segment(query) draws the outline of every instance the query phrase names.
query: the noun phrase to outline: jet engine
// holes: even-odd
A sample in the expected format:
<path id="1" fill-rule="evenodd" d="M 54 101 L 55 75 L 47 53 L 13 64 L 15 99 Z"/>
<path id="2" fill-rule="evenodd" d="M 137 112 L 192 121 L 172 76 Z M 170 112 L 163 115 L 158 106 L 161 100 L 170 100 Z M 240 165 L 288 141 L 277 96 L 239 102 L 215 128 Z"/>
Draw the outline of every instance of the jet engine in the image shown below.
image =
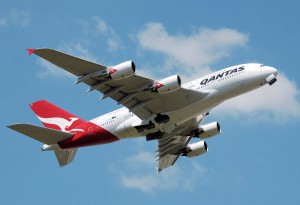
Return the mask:
<path id="1" fill-rule="evenodd" d="M 208 124 L 202 125 L 200 125 L 198 129 L 191 131 L 190 134 L 192 136 L 198 137 L 202 139 L 208 138 L 212 137 L 221 133 L 221 131 L 220 124 L 217 122 L 213 122 Z"/>
<path id="2" fill-rule="evenodd" d="M 193 144 L 188 144 L 185 151 L 183 152 L 182 156 L 185 156 L 190 158 L 198 156 L 203 154 L 207 152 L 208 150 L 207 143 L 204 141 L 199 141 L 201 142 L 191 143 Z"/>
<path id="3" fill-rule="evenodd" d="M 219 123 L 217 122 L 213 122 L 205 125 L 200 126 L 200 128 L 202 131 L 202 133 L 198 136 L 202 139 L 208 138 L 212 137 L 221 133 L 221 128 Z"/>
<path id="4" fill-rule="evenodd" d="M 168 77 L 156 82 L 154 85 L 154 91 L 162 94 L 165 93 L 167 93 L 178 90 L 181 86 L 181 80 L 180 76 L 176 75 L 174 75 L 169 77 Z"/>
<path id="5" fill-rule="evenodd" d="M 135 74 L 135 69 L 136 67 L 134 62 L 132 61 L 127 61 L 125 62 L 124 62 L 115 66 L 111 67 L 107 69 L 107 72 L 109 76 L 110 77 L 114 80 L 118 80 L 126 78 L 131 76 Z"/>

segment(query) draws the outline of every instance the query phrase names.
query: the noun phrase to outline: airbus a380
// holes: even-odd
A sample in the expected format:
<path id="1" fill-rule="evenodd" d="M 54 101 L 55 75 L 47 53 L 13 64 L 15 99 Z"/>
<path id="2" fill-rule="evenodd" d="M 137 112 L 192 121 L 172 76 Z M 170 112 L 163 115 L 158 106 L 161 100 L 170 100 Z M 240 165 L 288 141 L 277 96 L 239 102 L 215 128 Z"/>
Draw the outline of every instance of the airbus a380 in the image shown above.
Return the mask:
<path id="1" fill-rule="evenodd" d="M 13 124 L 8 127 L 43 143 L 42 151 L 54 150 L 60 166 L 64 166 L 72 162 L 78 148 L 88 146 L 111 143 L 123 139 L 145 136 L 147 141 L 152 140 L 158 140 L 157 156 L 159 161 L 158 172 L 173 165 L 180 156 L 195 157 L 208 152 L 207 142 L 201 140 L 190 144 L 192 138 L 206 139 L 222 133 L 218 122 L 203 124 L 202 122 L 214 107 L 231 98 L 261 87 L 266 84 L 271 85 L 276 82 L 277 70 L 272 67 L 256 63 L 238 65 L 226 68 L 182 85 L 180 77 L 175 75 L 159 80 L 155 80 L 135 74 L 136 67 L 133 61 L 129 61 L 113 66 L 105 66 L 50 49 L 44 49 L 27 49 L 30 55 L 35 54 L 77 76 L 76 84 L 84 83 L 90 86 L 87 92 L 97 90 L 103 94 L 101 99 L 110 98 L 123 105 L 124 107 L 91 120 L 86 121 L 44 100 L 37 101 L 29 105 L 45 127 L 28 124 Z"/>

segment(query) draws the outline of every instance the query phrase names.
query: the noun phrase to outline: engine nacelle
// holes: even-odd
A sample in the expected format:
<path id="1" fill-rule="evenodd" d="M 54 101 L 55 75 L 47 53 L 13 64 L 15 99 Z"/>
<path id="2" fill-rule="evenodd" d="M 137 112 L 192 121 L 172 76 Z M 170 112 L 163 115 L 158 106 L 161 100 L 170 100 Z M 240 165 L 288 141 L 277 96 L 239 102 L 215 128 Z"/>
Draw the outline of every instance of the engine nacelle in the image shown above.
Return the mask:
<path id="1" fill-rule="evenodd" d="M 181 86 L 181 80 L 180 76 L 176 75 L 174 75 L 169 77 L 168 77 L 161 80 L 155 83 L 154 87 L 154 91 L 155 91 L 162 94 L 164 93 L 168 93 L 179 89 Z"/>
<path id="2" fill-rule="evenodd" d="M 220 124 L 217 122 L 213 122 L 205 125 L 201 125 L 199 129 L 200 133 L 199 134 L 199 138 L 203 139 L 212 137 L 221 133 L 221 131 Z"/>
<path id="3" fill-rule="evenodd" d="M 107 70 L 109 76 L 114 80 L 118 80 L 126 78 L 131 76 L 135 74 L 135 69 L 136 67 L 134 62 L 132 61 L 127 61 L 112 67 Z"/>
<path id="4" fill-rule="evenodd" d="M 191 143 L 193 144 L 188 144 L 185 151 L 185 152 L 181 155 L 186 156 L 190 158 L 198 156 L 203 154 L 207 152 L 208 151 L 208 147 L 206 142 L 204 141 L 199 141 L 201 142 Z"/>

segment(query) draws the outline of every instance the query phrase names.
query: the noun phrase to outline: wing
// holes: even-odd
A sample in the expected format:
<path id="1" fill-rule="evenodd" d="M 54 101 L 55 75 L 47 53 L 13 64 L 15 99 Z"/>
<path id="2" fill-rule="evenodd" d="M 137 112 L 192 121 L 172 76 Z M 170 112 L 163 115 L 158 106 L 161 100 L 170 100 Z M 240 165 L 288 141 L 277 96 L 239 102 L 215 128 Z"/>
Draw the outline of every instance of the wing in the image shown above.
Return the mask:
<path id="1" fill-rule="evenodd" d="M 177 110 L 193 103 L 205 97 L 208 93 L 194 91 L 183 88 L 179 88 L 178 90 L 164 94 L 160 94 L 155 92 L 145 91 L 145 89 L 150 87 L 156 82 L 154 80 L 137 75 L 133 75 L 124 79 L 114 80 L 110 78 L 103 77 L 109 67 L 95 63 L 69 55 L 61 52 L 45 48 L 47 49 L 40 49 L 30 50 L 30 54 L 33 53 L 62 68 L 78 77 L 77 83 L 82 82 L 90 86 L 88 91 L 97 90 L 104 94 L 103 95 L 102 99 L 109 97 L 126 107 L 141 119 L 145 119 L 149 117 L 153 114 L 170 112 L 171 111 Z"/>
<path id="2" fill-rule="evenodd" d="M 175 134 L 169 134 L 163 135 L 163 137 L 159 139 L 158 140 L 158 148 L 156 152 L 158 152 L 158 155 L 157 155 L 159 163 L 158 170 L 159 172 L 166 168 L 167 168 L 173 165 L 181 155 L 183 150 L 185 150 L 187 145 L 192 138 L 192 136 L 189 136 L 190 131 L 196 129 L 206 116 L 206 114 L 203 114 L 183 124 L 174 131 Z"/>
<path id="3" fill-rule="evenodd" d="M 158 140 L 158 159 L 159 163 L 158 170 L 159 172 L 164 169 L 173 165 L 181 155 L 180 151 L 185 149 L 187 145 L 191 138 L 190 136 L 181 136 L 177 135 L 175 136 L 165 136 L 161 139 Z"/>

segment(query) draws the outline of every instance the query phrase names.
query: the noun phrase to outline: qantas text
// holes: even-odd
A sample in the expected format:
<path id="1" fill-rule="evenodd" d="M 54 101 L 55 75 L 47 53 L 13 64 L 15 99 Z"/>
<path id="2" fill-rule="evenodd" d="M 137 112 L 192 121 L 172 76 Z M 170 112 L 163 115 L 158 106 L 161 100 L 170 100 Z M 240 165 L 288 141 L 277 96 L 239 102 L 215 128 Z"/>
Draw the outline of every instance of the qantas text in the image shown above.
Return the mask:
<path id="1" fill-rule="evenodd" d="M 242 67 L 238 67 L 240 68 L 235 68 L 231 70 L 224 71 L 223 73 L 220 73 L 209 78 L 209 79 L 207 78 L 203 80 L 202 80 L 200 84 L 203 85 L 204 85 L 212 81 L 216 80 L 220 78 L 224 78 L 222 77 L 230 75 L 234 73 L 243 71 L 246 68 Z"/>

